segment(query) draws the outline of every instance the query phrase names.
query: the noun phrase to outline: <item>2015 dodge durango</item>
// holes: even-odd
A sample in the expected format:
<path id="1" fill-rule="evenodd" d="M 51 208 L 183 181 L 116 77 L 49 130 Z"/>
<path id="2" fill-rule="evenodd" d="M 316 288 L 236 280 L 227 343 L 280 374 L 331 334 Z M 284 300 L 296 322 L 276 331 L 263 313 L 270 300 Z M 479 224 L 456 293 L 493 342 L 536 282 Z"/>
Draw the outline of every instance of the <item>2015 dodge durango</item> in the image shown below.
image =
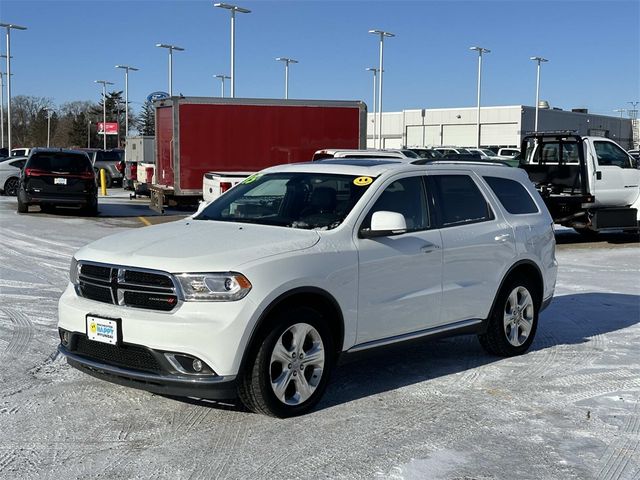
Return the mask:
<path id="1" fill-rule="evenodd" d="M 59 303 L 60 350 L 71 365 L 93 376 L 158 393 L 216 399 L 239 398 L 251 410 L 282 418 L 307 412 L 320 400 L 338 355 L 431 335 L 476 333 L 482 346 L 493 355 L 510 356 L 524 353 L 534 340 L 540 311 L 550 302 L 554 291 L 557 267 L 551 217 L 524 171 L 503 166 L 445 161 L 421 165 L 378 159 L 342 159 L 272 167 L 251 176 L 187 219 L 118 234 L 91 243 L 75 253 L 70 270 L 70 282 Z"/>

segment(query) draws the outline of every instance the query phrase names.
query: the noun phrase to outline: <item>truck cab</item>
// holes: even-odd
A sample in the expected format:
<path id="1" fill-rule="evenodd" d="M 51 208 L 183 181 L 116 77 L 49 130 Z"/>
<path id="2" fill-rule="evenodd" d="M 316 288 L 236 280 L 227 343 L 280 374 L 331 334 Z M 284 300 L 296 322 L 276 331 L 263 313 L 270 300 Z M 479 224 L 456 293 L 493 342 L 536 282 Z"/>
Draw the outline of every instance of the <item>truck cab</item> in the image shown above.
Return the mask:
<path id="1" fill-rule="evenodd" d="M 526 170 L 547 205 L 556 223 L 574 228 L 580 232 L 591 232 L 609 229 L 637 230 L 640 220 L 640 172 L 637 168 L 637 161 L 612 140 L 603 137 L 581 136 L 566 132 L 537 132 L 524 138 L 520 159 L 520 167 Z"/>

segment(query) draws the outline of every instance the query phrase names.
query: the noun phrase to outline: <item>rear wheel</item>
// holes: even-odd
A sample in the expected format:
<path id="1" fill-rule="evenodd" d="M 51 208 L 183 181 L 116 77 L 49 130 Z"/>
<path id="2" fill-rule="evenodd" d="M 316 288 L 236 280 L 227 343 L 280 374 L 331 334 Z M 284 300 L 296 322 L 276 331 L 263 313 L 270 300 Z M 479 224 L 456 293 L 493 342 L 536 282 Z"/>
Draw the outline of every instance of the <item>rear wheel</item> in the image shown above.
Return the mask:
<path id="1" fill-rule="evenodd" d="M 14 177 L 12 177 L 6 180 L 4 187 L 4 191 L 5 195 L 10 196 L 16 196 L 18 188 L 19 182 L 18 178 Z"/>
<path id="2" fill-rule="evenodd" d="M 255 412 L 277 417 L 289 417 L 306 413 L 316 405 L 325 390 L 334 360 L 334 349 L 333 338 L 320 313 L 309 307 L 297 307 L 279 315 L 273 327 L 259 345 L 249 359 L 248 365 L 239 382 L 239 396 L 246 407 Z"/>
<path id="3" fill-rule="evenodd" d="M 98 212 L 98 203 L 97 198 L 94 198 L 91 203 L 82 209 L 83 213 L 87 216 L 97 216 Z"/>
<path id="4" fill-rule="evenodd" d="M 22 201 L 19 194 L 18 193 L 17 202 L 18 202 L 17 211 L 19 213 L 28 213 L 28 203 Z"/>
<path id="5" fill-rule="evenodd" d="M 527 278 L 522 276 L 517 276 L 505 282 L 497 298 L 489 318 L 486 332 L 479 335 L 479 340 L 483 348 L 490 354 L 507 357 L 518 355 L 527 351 L 533 341 L 537 329 L 538 319 L 538 311 L 540 303 L 537 297 L 537 290 L 535 284 Z"/>

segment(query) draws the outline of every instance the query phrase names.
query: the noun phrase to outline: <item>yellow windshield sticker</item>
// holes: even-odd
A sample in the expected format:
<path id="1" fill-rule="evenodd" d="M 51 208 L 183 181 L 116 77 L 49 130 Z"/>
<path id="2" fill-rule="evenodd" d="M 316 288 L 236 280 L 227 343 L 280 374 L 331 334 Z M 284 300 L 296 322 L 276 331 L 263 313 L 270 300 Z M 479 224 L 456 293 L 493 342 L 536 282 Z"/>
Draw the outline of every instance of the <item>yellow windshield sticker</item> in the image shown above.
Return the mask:
<path id="1" fill-rule="evenodd" d="M 259 174 L 254 174 L 246 178 L 242 183 L 245 184 L 249 184 L 255 181 L 263 175 L 261 174 L 257 173 Z"/>
<path id="2" fill-rule="evenodd" d="M 374 178 L 366 176 L 362 176 L 354 179 L 353 183 L 357 186 L 366 186 L 372 183 Z"/>

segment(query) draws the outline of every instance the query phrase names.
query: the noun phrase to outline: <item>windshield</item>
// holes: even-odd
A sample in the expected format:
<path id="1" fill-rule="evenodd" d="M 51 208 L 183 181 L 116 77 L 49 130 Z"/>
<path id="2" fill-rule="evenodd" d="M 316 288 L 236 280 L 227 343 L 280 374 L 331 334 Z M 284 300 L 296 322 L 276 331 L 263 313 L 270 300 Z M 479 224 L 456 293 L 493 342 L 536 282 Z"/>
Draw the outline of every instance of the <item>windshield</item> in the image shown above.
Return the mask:
<path id="1" fill-rule="evenodd" d="M 207 206 L 195 219 L 264 224 L 294 228 L 327 230 L 339 226 L 357 202 L 375 179 L 367 176 L 339 175 L 335 174 L 282 172 L 269 174 L 254 174 Z"/>

